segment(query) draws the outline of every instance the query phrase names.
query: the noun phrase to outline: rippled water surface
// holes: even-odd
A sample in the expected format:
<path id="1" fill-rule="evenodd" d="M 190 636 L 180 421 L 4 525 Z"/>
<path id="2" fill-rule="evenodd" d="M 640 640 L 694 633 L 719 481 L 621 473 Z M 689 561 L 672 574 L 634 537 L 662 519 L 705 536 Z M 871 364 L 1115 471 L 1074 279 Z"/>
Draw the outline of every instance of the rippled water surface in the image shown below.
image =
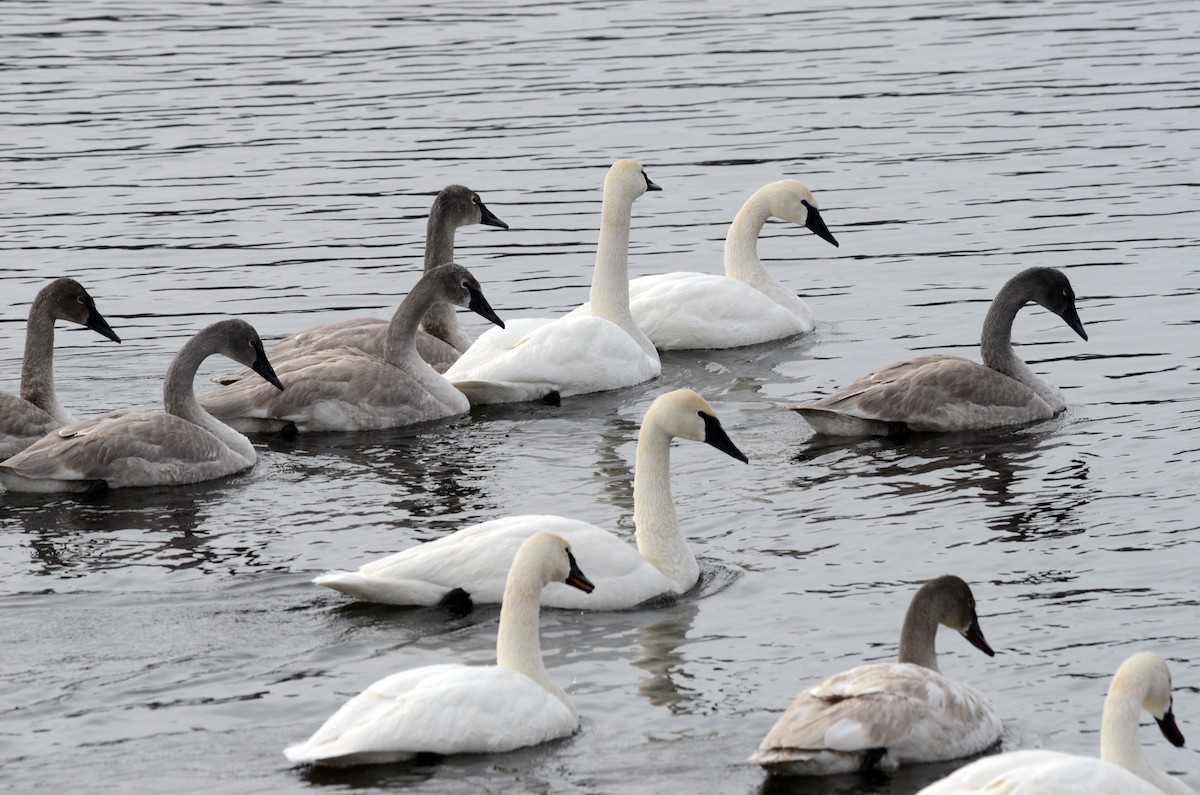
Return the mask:
<path id="1" fill-rule="evenodd" d="M 683 792 L 910 793 L 954 766 L 918 767 L 888 779 L 770 782 L 743 761 L 802 685 L 860 662 L 893 658 L 903 611 L 918 582 L 951 571 L 972 582 L 995 659 L 946 634 L 941 668 L 990 694 L 1006 721 L 1008 748 L 1038 745 L 1092 754 L 1108 675 L 1133 650 L 1155 649 L 1171 660 L 1182 732 L 1200 741 L 1197 371 L 1200 6 L 1183 0 L 1132 2 L 651 3 L 107 2 L 14 0 L 0 6 L 0 388 L 16 390 L 28 302 L 51 277 L 68 273 L 87 285 L 124 344 L 60 324 L 55 355 L 60 398 L 78 415 L 157 403 L 166 363 L 186 338 L 217 317 L 245 316 L 269 339 L 326 319 L 390 312 L 417 278 L 429 203 L 444 184 L 469 184 L 512 229 L 462 228 L 456 250 L 502 316 L 556 315 L 586 300 L 605 168 L 617 156 L 636 156 L 663 190 L 636 202 L 630 272 L 719 271 L 726 224 L 753 189 L 787 175 L 809 183 L 841 248 L 779 221 L 766 226 L 759 249 L 775 274 L 809 301 L 821 322 L 806 338 L 718 353 L 668 354 L 657 382 L 550 406 L 499 407 L 395 432 L 263 440 L 254 470 L 193 488 L 116 492 L 100 498 L 0 496 L 0 784 L 7 792 L 291 792 L 321 788 L 435 792 Z M 637 425 L 654 396 L 685 385 L 709 397 L 750 466 L 691 442 L 675 446 L 672 475 L 681 519 L 706 570 L 700 591 L 672 605 L 612 614 L 544 613 L 542 638 L 549 669 L 577 701 L 584 727 L 574 738 L 515 753 L 326 774 L 290 768 L 281 754 L 360 688 L 395 670 L 439 661 L 492 661 L 498 612 L 484 608 L 467 617 L 350 604 L 307 580 L 493 516 L 553 510 L 631 532 L 631 476 Z M 1055 265 L 1070 274 L 1090 342 L 1038 307 L 1019 315 L 1014 336 L 1033 368 L 1064 388 L 1070 407 L 1053 421 L 1000 433 L 829 444 L 786 409 L 910 352 L 947 351 L 973 357 L 985 307 L 1002 282 L 1027 265 Z M 1197 752 L 1171 748 L 1149 724 L 1141 732 L 1152 760 L 1200 787 Z"/>

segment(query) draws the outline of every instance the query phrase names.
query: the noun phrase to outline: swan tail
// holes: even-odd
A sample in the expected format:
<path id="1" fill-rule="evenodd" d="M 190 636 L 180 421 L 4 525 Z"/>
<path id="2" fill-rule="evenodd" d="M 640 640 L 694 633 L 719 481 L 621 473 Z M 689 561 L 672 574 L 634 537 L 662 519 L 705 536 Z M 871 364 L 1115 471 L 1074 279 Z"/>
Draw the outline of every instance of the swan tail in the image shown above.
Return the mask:
<path id="1" fill-rule="evenodd" d="M 884 436 L 893 437 L 897 435 L 905 424 L 894 422 L 857 417 L 822 408 L 810 406 L 792 406 L 788 408 L 800 414 L 817 433 L 835 436 Z"/>
<path id="2" fill-rule="evenodd" d="M 549 383 L 517 382 L 506 382 L 482 380 L 464 380 L 462 381 L 452 381 L 453 386 L 466 395 L 472 405 L 479 405 L 547 400 L 551 401 L 550 405 L 556 405 L 552 401 L 561 399 L 557 385 Z"/>
<path id="3" fill-rule="evenodd" d="M 16 493 L 88 493 L 100 488 L 100 484 L 106 485 L 103 481 L 91 480 L 74 480 L 26 477 L 9 468 L 0 467 L 0 494 L 7 490 Z"/>
<path id="4" fill-rule="evenodd" d="M 332 589 L 362 601 L 396 605 L 425 606 L 434 606 L 439 604 L 455 590 L 432 583 L 414 580 L 388 579 L 365 575 L 358 572 L 332 571 L 313 579 L 314 584 Z M 464 591 L 463 596 L 470 600 Z"/>

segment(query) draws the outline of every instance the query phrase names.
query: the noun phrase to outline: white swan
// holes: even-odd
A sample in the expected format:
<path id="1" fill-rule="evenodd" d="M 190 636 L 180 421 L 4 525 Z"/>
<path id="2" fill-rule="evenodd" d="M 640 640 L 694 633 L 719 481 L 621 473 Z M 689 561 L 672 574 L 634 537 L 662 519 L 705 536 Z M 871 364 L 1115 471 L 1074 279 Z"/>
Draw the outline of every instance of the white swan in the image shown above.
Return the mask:
<path id="1" fill-rule="evenodd" d="M 201 409 L 192 386 L 198 368 L 205 358 L 218 352 L 241 364 L 247 364 L 276 388 L 283 389 L 266 356 L 258 334 L 247 322 L 227 319 L 209 326 L 190 339 L 172 360 L 163 385 L 165 413 L 142 411 L 118 412 L 69 424 L 0 464 L 0 482 L 10 490 L 39 492 L 86 491 L 99 487 L 120 487 L 188 484 L 225 476 L 249 467 L 256 462 L 256 452 L 247 438 Z"/>
<path id="2" fill-rule="evenodd" d="M 508 225 L 489 210 L 476 192 L 464 186 L 455 184 L 442 189 L 433 202 L 428 220 L 423 272 L 454 261 L 455 233 L 458 227 L 476 224 L 508 229 Z M 313 326 L 284 338 L 267 352 L 277 369 L 289 358 L 298 354 L 346 346 L 359 349 L 378 358 L 383 358 L 389 320 L 375 317 L 354 317 Z M 439 303 L 428 308 L 415 339 L 419 355 L 440 373 L 445 371 L 472 344 L 459 325 L 452 305 Z M 211 380 L 218 384 L 229 384 L 252 376 L 251 370 L 215 375 Z"/>
<path id="3" fill-rule="evenodd" d="M 54 322 L 60 319 L 80 324 L 119 344 L 121 340 L 98 311 L 92 298 L 77 281 L 63 276 L 42 288 L 35 297 L 29 311 L 19 396 L 0 391 L 0 462 L 26 448 L 51 431 L 74 420 L 57 399 L 53 374 Z"/>
<path id="4" fill-rule="evenodd" d="M 569 315 L 556 319 L 520 319 L 509 323 L 505 330 L 488 329 L 444 375 L 469 397 L 472 404 L 528 401 L 610 390 L 643 382 L 659 376 L 662 367 L 652 341 L 637 327 L 629 311 L 628 250 L 632 202 L 648 190 L 659 190 L 636 161 L 627 159 L 615 161 L 605 178 L 601 225 L 590 296 L 591 314 Z"/>
<path id="5" fill-rule="evenodd" d="M 384 359 L 349 347 L 299 353 L 278 364 L 278 372 L 290 385 L 286 392 L 276 393 L 260 384 L 241 380 L 203 396 L 201 406 L 243 432 L 264 432 L 293 428 L 298 431 L 349 431 L 389 428 L 466 413 L 470 407 L 466 398 L 419 356 L 415 343 L 419 322 L 431 306 L 449 302 L 469 308 L 503 328 L 504 322 L 493 312 L 474 277 L 463 267 L 452 262 L 427 271 L 401 303 L 389 325 Z"/>
<path id="6" fill-rule="evenodd" d="M 1060 316 L 1084 340 L 1088 339 L 1075 307 L 1075 293 L 1063 272 L 1042 266 L 1024 270 L 1006 282 L 993 301 L 984 322 L 981 344 L 982 364 L 955 356 L 939 355 L 921 356 L 888 365 L 815 402 L 793 407 L 818 433 L 843 436 L 866 435 L 897 436 L 909 431 L 967 431 L 1022 424 L 1050 418 L 1066 407 L 1060 390 L 1036 375 L 1016 354 L 1010 341 L 1015 314 L 1031 300 Z"/>
<path id="7" fill-rule="evenodd" d="M 1104 705 L 1100 736 L 1100 759 L 1044 750 L 1017 751 L 983 758 L 920 791 L 919 795 L 969 795 L 973 793 L 994 793 L 1000 795 L 1194 795 L 1194 791 L 1181 781 L 1155 769 L 1143 752 L 1138 737 L 1138 717 L 1143 708 L 1156 719 L 1163 734 L 1174 746 L 1182 747 L 1184 739 L 1175 722 L 1172 708 L 1171 679 L 1166 662 L 1156 654 L 1144 652 L 1132 656 L 1121 665 L 1114 676 Z"/>
<path id="8" fill-rule="evenodd" d="M 874 767 L 891 770 L 902 764 L 954 759 L 978 753 L 998 741 L 1003 725 L 986 698 L 974 688 L 940 674 L 936 663 L 935 636 L 939 623 L 962 633 L 967 640 L 990 656 L 994 654 L 981 633 L 970 587 L 958 577 L 947 575 L 927 582 L 915 594 L 906 615 L 901 634 L 898 663 L 867 664 L 836 675 L 801 692 L 780 718 L 749 760 L 778 775 L 825 775 L 868 770 Z"/>
<path id="9" fill-rule="evenodd" d="M 757 255 L 757 241 L 766 219 L 775 217 L 805 226 L 824 240 L 839 246 L 821 216 L 815 199 L 806 184 L 792 178 L 769 183 L 751 195 L 734 218 L 726 238 L 724 250 L 725 276 L 688 272 L 676 272 L 636 278 L 630 281 L 630 311 L 636 323 L 660 350 L 717 349 L 740 347 L 793 336 L 813 329 L 816 321 L 808 305 L 769 273 Z M 574 313 L 589 312 L 587 303 Z"/>
<path id="10" fill-rule="evenodd" d="M 422 752 L 442 754 L 503 752 L 565 736 L 577 730 L 580 718 L 570 698 L 548 675 L 542 659 L 538 635 L 539 593 L 552 582 L 589 594 L 594 588 L 577 566 L 568 543 L 551 533 L 536 533 L 525 540 L 513 559 L 503 598 L 497 640 L 496 666 L 432 665 L 398 673 L 377 682 L 345 704 L 307 741 L 287 748 L 284 753 L 291 762 L 341 766 L 402 761 Z"/>
<path id="11" fill-rule="evenodd" d="M 636 549 L 617 535 L 581 521 L 558 516 L 524 515 L 484 522 L 365 565 L 355 572 L 331 572 L 316 578 L 314 582 L 364 600 L 396 604 L 433 605 L 464 590 L 475 603 L 495 603 L 501 598 L 505 574 L 520 544 L 534 532 L 551 531 L 564 537 L 588 564 L 601 590 L 587 599 L 567 588 L 551 584 L 542 594 L 545 606 L 603 610 L 629 608 L 661 595 L 683 594 L 696 584 L 700 570 L 678 522 L 669 482 L 669 446 L 674 437 L 704 442 L 740 460 L 747 461 L 725 433 L 711 406 L 691 390 L 678 390 L 658 397 L 645 415 L 637 443 L 634 491 L 634 514 Z"/>

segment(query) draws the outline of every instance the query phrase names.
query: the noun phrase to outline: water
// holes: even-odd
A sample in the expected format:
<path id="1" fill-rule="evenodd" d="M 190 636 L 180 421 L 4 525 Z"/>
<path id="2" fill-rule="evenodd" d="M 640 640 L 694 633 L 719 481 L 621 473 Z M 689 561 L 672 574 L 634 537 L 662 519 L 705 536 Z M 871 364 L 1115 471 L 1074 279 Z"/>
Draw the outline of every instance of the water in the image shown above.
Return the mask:
<path id="1" fill-rule="evenodd" d="M 917 767 L 889 779 L 770 782 L 743 761 L 803 684 L 858 663 L 892 658 L 904 609 L 918 581 L 950 571 L 972 582 L 995 659 L 943 636 L 942 669 L 991 695 L 1006 720 L 1006 743 L 1094 754 L 1106 678 L 1135 649 L 1156 649 L 1171 660 L 1181 730 L 1195 742 L 1200 719 L 1200 640 L 1196 631 L 1197 371 L 1197 81 L 1200 10 L 1189 2 L 912 2 L 797 5 L 776 0 L 735 9 L 713 2 L 504 4 L 26 2 L 5 2 L 1 15 L 0 388 L 16 389 L 28 301 L 51 276 L 71 274 L 87 285 L 124 344 L 60 325 L 56 355 L 59 396 L 77 415 L 157 403 L 166 363 L 187 337 L 217 317 L 245 316 L 269 339 L 330 318 L 389 313 L 417 277 L 429 202 L 445 183 L 469 184 L 512 229 L 464 228 L 457 250 L 502 316 L 555 315 L 586 300 L 605 167 L 618 156 L 637 156 L 663 190 L 635 204 L 631 273 L 718 269 L 727 222 L 753 189 L 787 175 L 806 180 L 841 248 L 778 221 L 766 227 L 760 250 L 775 274 L 806 297 L 821 322 L 813 335 L 783 343 L 709 354 L 668 354 L 658 382 L 547 407 L 500 407 L 396 432 L 263 441 L 253 471 L 197 487 L 113 493 L 104 499 L 0 497 L 0 781 L 8 792 L 294 792 L 321 788 L 437 792 L 685 792 L 910 793 L 954 766 Z M 467 617 L 350 604 L 307 583 L 325 568 L 351 566 L 489 516 L 554 510 L 630 532 L 632 458 L 639 419 L 655 395 L 683 385 L 709 396 L 750 467 L 696 443 L 676 445 L 672 476 L 681 518 L 706 569 L 701 594 L 661 608 L 592 616 L 550 611 L 541 624 L 547 663 L 584 715 L 578 736 L 518 753 L 323 774 L 289 768 L 280 749 L 307 736 L 346 698 L 391 671 L 434 662 L 492 660 L 497 612 L 485 609 Z M 813 443 L 801 419 L 783 409 L 914 351 L 973 355 L 986 304 L 1007 277 L 1033 264 L 1065 268 L 1075 287 L 1089 343 L 1040 308 L 1021 313 L 1014 336 L 1033 368 L 1064 388 L 1071 408 L 1052 422 L 998 433 L 894 442 Z M 1150 725 L 1141 732 L 1152 760 L 1200 786 L 1197 752 L 1170 748 Z M 202 376 L 230 368 L 211 359 Z"/>

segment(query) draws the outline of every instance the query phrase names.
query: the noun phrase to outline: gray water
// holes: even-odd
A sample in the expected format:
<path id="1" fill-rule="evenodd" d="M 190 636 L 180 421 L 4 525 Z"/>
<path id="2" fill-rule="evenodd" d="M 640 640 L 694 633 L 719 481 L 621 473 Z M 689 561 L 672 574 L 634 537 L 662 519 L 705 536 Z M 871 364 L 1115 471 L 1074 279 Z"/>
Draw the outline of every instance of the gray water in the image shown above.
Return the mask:
<path id="1" fill-rule="evenodd" d="M 449 182 L 469 184 L 512 229 L 463 228 L 457 250 L 503 318 L 557 315 L 586 300 L 605 169 L 615 157 L 635 156 L 663 189 L 636 202 L 630 272 L 719 271 L 725 228 L 745 197 L 770 180 L 796 176 L 811 185 L 840 249 L 780 221 L 767 225 L 759 249 L 775 274 L 810 301 L 820 325 L 804 338 L 726 352 L 667 355 L 656 382 L 549 406 L 498 407 L 394 432 L 259 440 L 259 464 L 232 478 L 185 488 L 114 492 L 103 498 L 0 496 L 0 787 L 9 792 L 295 792 L 328 788 L 446 793 L 513 792 L 911 793 L 955 766 L 915 767 L 887 779 L 771 781 L 743 761 L 803 685 L 859 663 L 893 658 L 904 608 L 920 581 L 952 571 L 972 583 L 994 659 L 944 632 L 942 670 L 985 691 L 1006 719 L 1006 748 L 1041 746 L 1094 755 L 1107 677 L 1133 651 L 1152 648 L 1170 659 L 1185 750 L 1170 748 L 1148 719 L 1141 736 L 1153 761 L 1200 787 L 1200 633 L 1197 629 L 1197 290 L 1200 8 L 1193 2 L 1039 2 L 665 3 L 107 2 L 15 0 L 0 5 L 0 388 L 16 390 L 28 302 L 50 278 L 68 273 L 86 284 L 124 343 L 60 324 L 55 365 L 61 400 L 78 415 L 157 403 L 167 362 L 188 336 L 218 317 L 245 316 L 270 340 L 325 319 L 390 312 L 417 278 L 431 197 Z M 683 385 L 709 397 L 750 466 L 691 442 L 675 446 L 672 471 L 680 518 L 706 571 L 700 590 L 671 606 L 609 614 L 543 613 L 542 640 L 550 673 L 570 691 L 584 719 L 575 737 L 510 754 L 318 774 L 288 767 L 281 748 L 306 737 L 348 697 L 389 672 L 439 661 L 491 662 L 498 612 L 484 608 L 467 617 L 351 604 L 307 581 L 485 518 L 554 511 L 630 532 L 633 451 L 640 417 L 656 395 Z M 1032 264 L 1068 272 L 1090 342 L 1038 307 L 1019 315 L 1014 338 L 1034 369 L 1065 389 L 1069 410 L 1047 423 L 997 433 L 828 444 L 785 408 L 913 352 L 945 351 L 973 357 L 986 304 L 1007 277 Z M 485 321 L 462 316 L 472 335 Z"/>

